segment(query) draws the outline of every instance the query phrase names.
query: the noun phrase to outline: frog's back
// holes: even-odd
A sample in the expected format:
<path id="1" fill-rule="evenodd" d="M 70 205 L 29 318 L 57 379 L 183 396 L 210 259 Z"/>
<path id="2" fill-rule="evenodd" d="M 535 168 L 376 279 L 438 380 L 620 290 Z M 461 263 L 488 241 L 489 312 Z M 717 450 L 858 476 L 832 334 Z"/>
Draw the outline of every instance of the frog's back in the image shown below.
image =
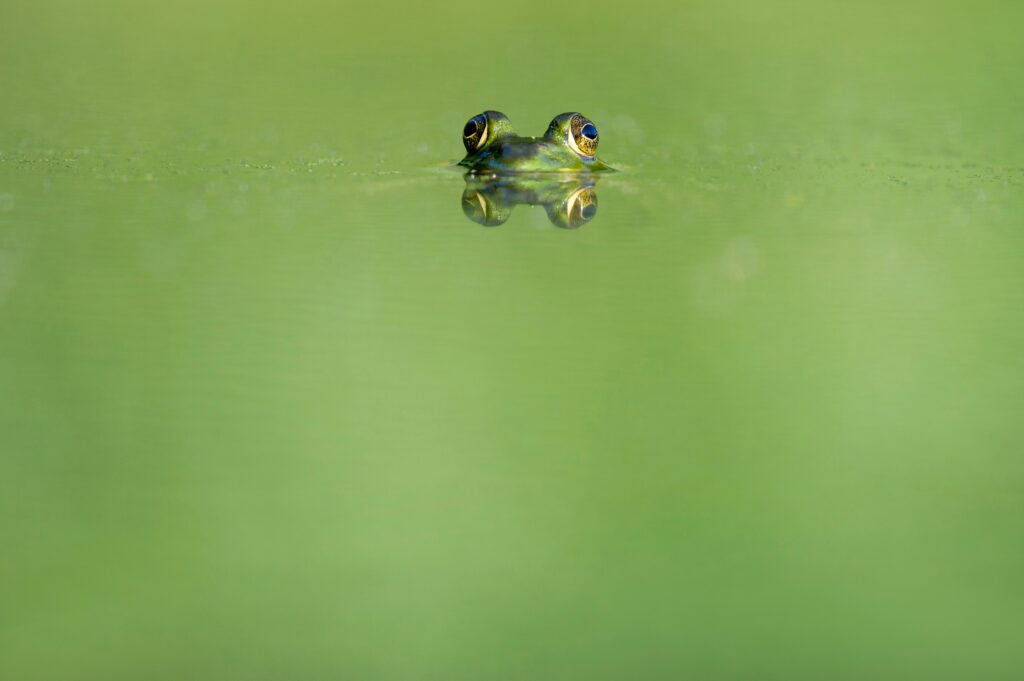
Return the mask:
<path id="1" fill-rule="evenodd" d="M 499 172 L 549 172 L 563 170 L 579 169 L 584 166 L 565 152 L 564 148 L 543 138 L 514 136 L 503 139 L 480 153 L 472 164 L 473 170 Z"/>

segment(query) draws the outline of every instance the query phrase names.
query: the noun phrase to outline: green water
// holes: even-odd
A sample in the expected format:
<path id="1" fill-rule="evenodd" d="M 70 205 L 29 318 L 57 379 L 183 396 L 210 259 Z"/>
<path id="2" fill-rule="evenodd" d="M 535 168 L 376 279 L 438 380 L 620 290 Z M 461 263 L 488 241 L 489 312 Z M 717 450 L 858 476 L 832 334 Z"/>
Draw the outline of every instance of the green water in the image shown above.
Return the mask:
<path id="1" fill-rule="evenodd" d="M 1024 605 L 1024 77 L 1020 3 L 812 2 L 435 5 L 424 3 L 0 2 L 0 678 L 16 681 L 183 679 L 751 679 L 1021 679 L 1020 614 Z M 459 159 L 464 121 L 488 107 L 505 111 L 522 134 L 540 134 L 554 114 L 579 109 L 599 125 L 602 158 L 624 171 L 600 180 L 597 216 L 576 230 L 557 229 L 541 207 L 518 206 L 504 225 L 485 229 L 462 214 L 463 177 L 444 166 Z"/>

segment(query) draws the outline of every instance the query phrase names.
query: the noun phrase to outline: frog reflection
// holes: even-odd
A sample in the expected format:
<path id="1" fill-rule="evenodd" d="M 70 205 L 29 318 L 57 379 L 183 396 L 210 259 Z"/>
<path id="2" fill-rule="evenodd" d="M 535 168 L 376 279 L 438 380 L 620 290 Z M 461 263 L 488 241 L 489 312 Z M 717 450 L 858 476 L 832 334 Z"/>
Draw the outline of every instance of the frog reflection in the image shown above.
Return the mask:
<path id="1" fill-rule="evenodd" d="M 516 205 L 543 206 L 551 223 L 560 228 L 575 229 L 592 220 L 597 213 L 597 198 L 594 188 L 597 181 L 595 177 L 565 176 L 556 177 L 550 176 L 508 175 L 486 176 L 467 174 L 465 178 L 466 187 L 462 195 L 462 210 L 469 219 L 487 227 L 498 226 L 507 221 Z"/>

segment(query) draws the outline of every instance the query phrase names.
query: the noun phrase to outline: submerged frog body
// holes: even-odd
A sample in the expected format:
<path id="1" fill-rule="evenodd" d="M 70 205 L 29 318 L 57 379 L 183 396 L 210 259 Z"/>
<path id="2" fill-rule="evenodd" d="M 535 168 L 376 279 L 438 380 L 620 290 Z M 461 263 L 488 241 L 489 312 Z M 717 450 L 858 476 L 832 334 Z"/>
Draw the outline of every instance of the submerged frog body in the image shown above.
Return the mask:
<path id="1" fill-rule="evenodd" d="M 590 172 L 612 170 L 595 156 L 599 138 L 596 126 L 581 114 L 573 112 L 561 114 L 552 121 L 543 137 L 522 137 L 515 134 L 508 118 L 498 111 L 486 111 L 468 120 L 463 131 L 463 141 L 468 153 L 458 164 L 469 168 L 471 173 L 505 173 Z"/>

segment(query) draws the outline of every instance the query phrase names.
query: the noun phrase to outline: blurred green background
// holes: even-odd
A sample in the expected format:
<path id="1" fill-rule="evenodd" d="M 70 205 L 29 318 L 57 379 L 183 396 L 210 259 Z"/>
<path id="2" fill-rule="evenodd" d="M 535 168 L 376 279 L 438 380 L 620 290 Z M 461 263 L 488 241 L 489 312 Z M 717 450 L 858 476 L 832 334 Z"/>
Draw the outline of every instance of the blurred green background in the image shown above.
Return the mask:
<path id="1" fill-rule="evenodd" d="M 1024 293 L 1024 6 L 1015 2 L 925 2 L 421 3 L 0 0 L 0 678 L 13 680 L 264 679 L 1018 679 L 1024 676 L 1021 613 L 1024 606 Z M 577 231 L 556 230 L 539 207 L 520 206 L 504 226 L 486 230 L 461 215 L 462 177 L 444 166 L 461 158 L 461 125 L 488 107 L 505 111 L 522 134 L 540 134 L 554 114 L 579 109 L 599 125 L 603 159 L 625 170 L 599 182 L 599 214 Z"/>

